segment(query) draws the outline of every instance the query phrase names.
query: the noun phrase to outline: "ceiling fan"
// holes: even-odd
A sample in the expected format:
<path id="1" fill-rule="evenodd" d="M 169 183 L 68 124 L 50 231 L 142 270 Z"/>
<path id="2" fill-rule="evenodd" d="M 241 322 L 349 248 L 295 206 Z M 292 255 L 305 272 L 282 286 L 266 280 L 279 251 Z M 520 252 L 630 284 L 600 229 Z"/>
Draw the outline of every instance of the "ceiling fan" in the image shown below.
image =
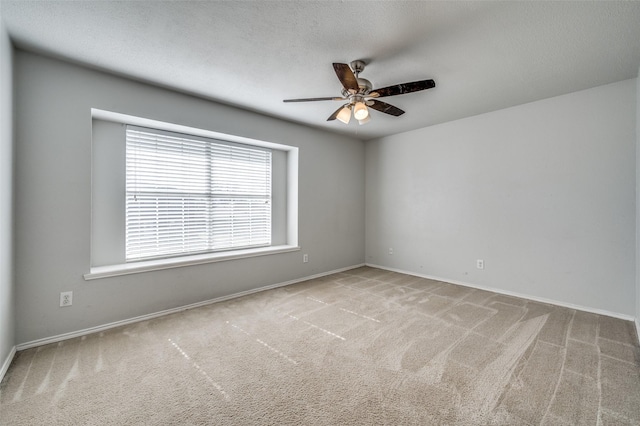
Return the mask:
<path id="1" fill-rule="evenodd" d="M 331 121 L 337 119 L 346 124 L 350 122 L 352 111 L 354 117 L 361 125 L 366 123 L 370 120 L 368 107 L 390 115 L 397 116 L 404 115 L 404 111 L 394 106 L 378 100 L 376 98 L 399 95 L 429 89 L 435 87 L 435 82 L 431 79 L 404 83 L 373 90 L 371 82 L 358 76 L 365 68 L 365 61 L 357 60 L 349 64 L 333 63 L 334 70 L 343 87 L 342 92 L 342 97 L 328 97 L 293 99 L 287 99 L 282 102 L 336 101 L 347 101 L 326 120 Z"/>

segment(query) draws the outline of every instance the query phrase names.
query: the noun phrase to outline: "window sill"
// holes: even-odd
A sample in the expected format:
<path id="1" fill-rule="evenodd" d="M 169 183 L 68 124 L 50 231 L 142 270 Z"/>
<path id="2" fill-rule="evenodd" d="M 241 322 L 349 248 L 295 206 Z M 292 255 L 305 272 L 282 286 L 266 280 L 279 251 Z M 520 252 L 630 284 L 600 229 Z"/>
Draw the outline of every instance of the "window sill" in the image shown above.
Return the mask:
<path id="1" fill-rule="evenodd" d="M 290 245 L 270 246 L 269 247 L 239 250 L 231 252 L 213 253 L 204 254 L 136 262 L 96 267 L 92 267 L 89 273 L 84 274 L 84 280 L 90 280 L 153 271 L 195 265 L 239 259 L 297 251 L 299 251 L 301 247 Z"/>

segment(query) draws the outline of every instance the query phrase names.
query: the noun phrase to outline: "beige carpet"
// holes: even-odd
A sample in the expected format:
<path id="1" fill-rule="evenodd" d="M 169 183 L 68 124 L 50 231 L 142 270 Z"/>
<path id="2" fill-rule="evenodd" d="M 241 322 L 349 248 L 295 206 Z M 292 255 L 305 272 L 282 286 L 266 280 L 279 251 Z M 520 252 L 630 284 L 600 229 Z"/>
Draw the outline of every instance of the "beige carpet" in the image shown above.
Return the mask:
<path id="1" fill-rule="evenodd" d="M 260 424 L 333 425 L 381 424 L 456 425 L 605 425 L 640 424 L 640 352 L 632 323 L 564 308 L 370 268 L 363 268 L 261 293 L 18 353 L 0 388 L 0 425 L 169 425 L 173 424 L 242 425 Z"/>

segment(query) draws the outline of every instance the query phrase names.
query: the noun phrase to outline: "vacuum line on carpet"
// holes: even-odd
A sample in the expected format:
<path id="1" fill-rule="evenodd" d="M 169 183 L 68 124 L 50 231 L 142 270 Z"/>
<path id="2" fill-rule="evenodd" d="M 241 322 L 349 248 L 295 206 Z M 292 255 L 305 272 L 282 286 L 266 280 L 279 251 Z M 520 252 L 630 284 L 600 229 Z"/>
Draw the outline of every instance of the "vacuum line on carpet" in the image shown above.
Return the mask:
<path id="1" fill-rule="evenodd" d="M 361 314 L 358 313 L 344 308 L 338 308 L 341 310 L 348 313 L 365 319 L 379 323 L 380 323 L 380 321 L 374 318 Z M 326 305 L 331 306 L 331 304 L 315 298 L 311 297 L 308 296 L 307 299 Z"/>
<path id="2" fill-rule="evenodd" d="M 380 323 L 380 321 L 374 318 L 364 315 L 348 310 L 344 308 L 340 308 L 340 310 L 365 319 L 379 323 Z"/>
<path id="3" fill-rule="evenodd" d="M 255 338 L 256 341 L 272 351 L 295 365 L 298 365 L 297 361 L 296 361 L 289 357 L 287 355 L 263 341 L 261 339 Z M 244 330 L 240 327 L 234 324 L 232 324 L 228 321 L 225 322 L 230 325 L 234 328 L 240 331 L 246 335 L 252 338 L 251 334 Z"/>
<path id="4" fill-rule="evenodd" d="M 292 315 L 288 314 L 289 317 L 297 321 L 300 321 L 312 327 L 332 336 L 342 340 L 346 342 L 346 338 L 343 337 L 330 331 L 311 323 L 307 321 L 301 319 Z"/>
<path id="5" fill-rule="evenodd" d="M 168 340 L 180 354 L 184 356 L 187 360 L 191 362 L 194 368 L 202 374 L 205 378 L 208 381 L 222 394 L 225 399 L 230 400 L 229 396 L 222 388 L 222 387 L 211 378 L 206 371 L 205 371 L 194 361 L 191 358 L 182 348 L 169 338 Z"/>

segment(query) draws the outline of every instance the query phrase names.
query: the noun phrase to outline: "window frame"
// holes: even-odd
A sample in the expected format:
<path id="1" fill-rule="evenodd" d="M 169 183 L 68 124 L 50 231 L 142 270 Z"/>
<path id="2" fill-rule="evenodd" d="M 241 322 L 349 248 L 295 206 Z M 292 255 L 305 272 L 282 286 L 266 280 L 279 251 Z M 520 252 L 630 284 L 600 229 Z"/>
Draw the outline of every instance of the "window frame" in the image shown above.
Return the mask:
<path id="1" fill-rule="evenodd" d="M 90 280 L 114 276 L 200 264 L 291 252 L 300 250 L 298 243 L 298 166 L 299 148 L 292 146 L 222 133 L 204 129 L 153 120 L 99 109 L 91 109 L 91 120 L 98 120 L 124 126 L 129 125 L 203 138 L 220 140 L 224 142 L 261 147 L 279 153 L 281 181 L 286 188 L 280 214 L 281 218 L 272 218 L 272 224 L 276 221 L 281 221 L 278 228 L 281 235 L 274 239 L 271 246 L 234 250 L 219 251 L 129 262 L 124 261 L 124 250 L 120 261 L 111 259 L 106 263 L 95 262 L 94 252 L 101 243 L 105 233 L 100 228 L 100 220 L 96 220 L 101 207 L 111 208 L 106 201 L 100 202 L 98 192 L 103 190 L 105 178 L 96 170 L 95 153 L 92 152 L 92 249 L 89 272 L 84 275 L 85 280 Z M 122 187 L 122 197 L 124 197 L 126 189 Z M 272 173 L 276 174 L 275 165 Z M 92 144 L 92 151 L 96 148 Z"/>

